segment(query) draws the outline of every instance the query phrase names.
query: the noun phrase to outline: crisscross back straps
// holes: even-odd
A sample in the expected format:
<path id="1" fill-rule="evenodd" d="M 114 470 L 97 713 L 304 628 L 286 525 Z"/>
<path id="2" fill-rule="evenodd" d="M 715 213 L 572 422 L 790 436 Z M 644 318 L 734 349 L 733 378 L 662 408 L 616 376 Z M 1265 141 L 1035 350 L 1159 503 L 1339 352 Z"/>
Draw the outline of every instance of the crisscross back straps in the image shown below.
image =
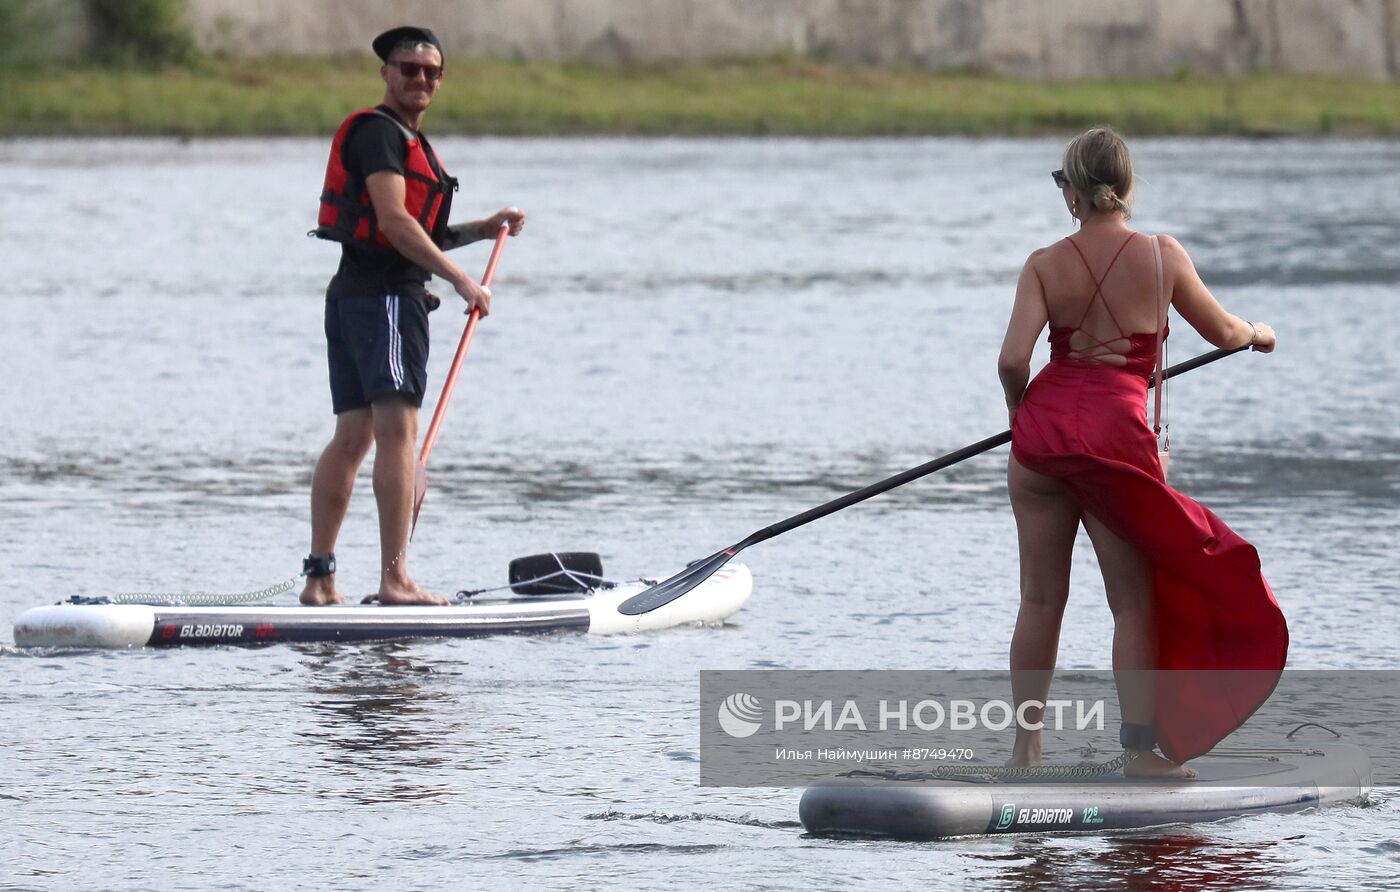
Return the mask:
<path id="1" fill-rule="evenodd" d="M 1102 286 L 1125 249 L 1137 233 L 1131 232 L 1122 243 L 1101 276 L 1095 276 L 1091 265 L 1073 238 L 1067 239 L 1079 257 L 1095 286 L 1094 291 L 1078 323 L 1072 330 L 1083 334 L 1094 342 L 1086 346 L 1086 350 L 1074 350 L 1073 352 L 1090 359 L 1109 354 L 1121 356 L 1121 352 L 1114 349 L 1109 345 L 1115 341 L 1129 338 L 1111 310 L 1111 306 L 1102 291 Z M 1119 335 L 1118 339 L 1102 340 L 1084 330 L 1083 325 L 1094 305 L 1095 301 L 1101 302 Z M 1090 349 L 1098 352 L 1089 353 Z"/>

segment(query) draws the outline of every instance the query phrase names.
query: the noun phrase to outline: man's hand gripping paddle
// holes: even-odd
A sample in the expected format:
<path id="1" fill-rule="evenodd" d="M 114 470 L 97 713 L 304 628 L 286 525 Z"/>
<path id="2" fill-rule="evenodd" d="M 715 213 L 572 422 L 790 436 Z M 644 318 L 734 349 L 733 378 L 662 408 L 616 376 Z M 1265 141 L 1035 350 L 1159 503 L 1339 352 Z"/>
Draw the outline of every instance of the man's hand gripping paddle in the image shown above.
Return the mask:
<path id="1" fill-rule="evenodd" d="M 427 464 L 469 346 L 480 317 L 479 309 L 473 308 L 471 312 L 448 373 L 430 425 L 427 432 L 416 464 L 414 500 L 410 538 L 411 540 L 427 490 Z M 485 289 L 490 287 L 510 226 L 509 222 L 502 222 L 496 237 L 481 284 Z"/>

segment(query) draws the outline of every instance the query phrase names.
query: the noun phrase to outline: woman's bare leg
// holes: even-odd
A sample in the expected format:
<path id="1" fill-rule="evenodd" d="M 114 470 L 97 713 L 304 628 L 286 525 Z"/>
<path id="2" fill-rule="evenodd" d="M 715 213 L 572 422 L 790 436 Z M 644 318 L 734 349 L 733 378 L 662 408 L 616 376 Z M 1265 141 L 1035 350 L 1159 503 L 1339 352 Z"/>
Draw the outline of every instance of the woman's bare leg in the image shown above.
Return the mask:
<path id="1" fill-rule="evenodd" d="M 1079 506 L 1058 481 L 1028 470 L 1012 457 L 1008 466 L 1008 488 L 1017 525 L 1020 562 L 1020 604 L 1010 652 L 1013 698 L 1018 709 L 1025 701 L 1046 701 L 1056 660 L 1061 621 L 1068 596 L 1072 550 L 1080 518 Z M 1023 729 L 1018 724 L 1012 758 L 1006 763 L 1017 767 L 1040 763 L 1040 732 Z M 1044 710 L 1036 708 L 1025 710 L 1026 721 L 1038 724 Z"/>
<path id="2" fill-rule="evenodd" d="M 1083 522 L 1094 546 L 1104 581 L 1109 606 L 1114 618 L 1112 662 L 1123 722 L 1148 726 L 1153 724 L 1155 672 L 1157 661 L 1157 644 L 1153 602 L 1154 574 L 1152 566 L 1138 550 L 1115 534 L 1093 516 L 1085 515 Z M 1196 771 L 1178 765 L 1151 751 L 1136 751 L 1125 769 L 1126 776 L 1195 777 Z"/>

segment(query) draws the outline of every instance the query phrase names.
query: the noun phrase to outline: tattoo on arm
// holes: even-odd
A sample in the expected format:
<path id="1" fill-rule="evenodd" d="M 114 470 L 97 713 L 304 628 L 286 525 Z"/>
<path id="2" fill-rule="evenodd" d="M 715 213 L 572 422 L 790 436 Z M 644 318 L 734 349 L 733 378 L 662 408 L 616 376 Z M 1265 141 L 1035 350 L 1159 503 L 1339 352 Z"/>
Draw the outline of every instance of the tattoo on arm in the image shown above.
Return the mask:
<path id="1" fill-rule="evenodd" d="M 463 223 L 449 226 L 442 245 L 442 250 L 447 251 L 481 240 L 483 237 L 476 223 Z"/>

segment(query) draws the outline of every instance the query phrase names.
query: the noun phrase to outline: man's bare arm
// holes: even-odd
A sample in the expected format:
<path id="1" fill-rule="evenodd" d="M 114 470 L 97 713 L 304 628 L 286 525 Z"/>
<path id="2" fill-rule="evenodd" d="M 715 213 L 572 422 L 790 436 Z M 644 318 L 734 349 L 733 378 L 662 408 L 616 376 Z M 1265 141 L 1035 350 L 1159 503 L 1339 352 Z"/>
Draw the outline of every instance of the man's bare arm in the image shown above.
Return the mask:
<path id="1" fill-rule="evenodd" d="M 478 284 L 440 250 L 418 222 L 408 212 L 405 206 L 406 184 L 403 176 L 393 171 L 379 171 L 366 178 L 366 184 L 380 230 L 396 251 L 423 269 L 449 283 L 468 304 L 468 309 L 479 308 L 483 316 L 489 312 L 490 293 Z"/>
<path id="2" fill-rule="evenodd" d="M 518 235 L 523 226 L 526 215 L 517 208 L 512 207 L 503 209 L 490 217 L 479 220 L 448 226 L 442 250 L 447 251 L 481 240 L 495 238 L 497 231 L 502 223 L 510 223 L 510 236 Z"/>

